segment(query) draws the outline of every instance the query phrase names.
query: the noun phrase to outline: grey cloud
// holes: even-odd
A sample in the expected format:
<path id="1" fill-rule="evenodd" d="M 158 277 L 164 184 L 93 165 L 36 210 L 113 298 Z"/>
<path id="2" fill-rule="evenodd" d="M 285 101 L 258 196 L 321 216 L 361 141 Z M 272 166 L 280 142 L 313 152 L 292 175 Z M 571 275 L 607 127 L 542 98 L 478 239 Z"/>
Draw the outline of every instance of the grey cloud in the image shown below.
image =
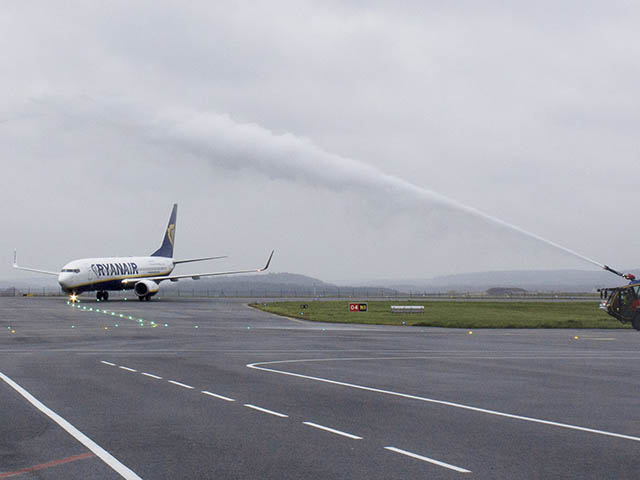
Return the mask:
<path id="1" fill-rule="evenodd" d="M 634 132 L 640 123 L 638 7 L 629 2 L 575 2 L 501 3 L 383 2 L 239 2 L 232 4 L 154 2 L 94 4 L 13 3 L 0 11 L 0 32 L 8 48 L 0 68 L 0 136 L 5 152 L 1 160 L 5 178 L 18 178 L 22 183 L 5 180 L 2 200 L 14 239 L 0 240 L 3 251 L 28 242 L 29 222 L 14 211 L 27 211 L 33 221 L 46 226 L 54 210 L 67 212 L 78 198 L 91 199 L 86 212 L 100 211 L 103 220 L 116 225 L 134 200 L 147 206 L 144 214 L 134 211 L 140 230 L 153 229 L 152 218 L 165 216 L 163 202 L 148 185 L 166 187 L 184 204 L 206 202 L 226 224 L 259 225 L 263 230 L 290 231 L 287 219 L 313 211 L 312 220 L 295 233 L 298 242 L 285 245 L 297 265 L 338 279 L 355 271 L 377 273 L 372 258 L 391 276 L 414 272 L 448 273 L 462 269 L 552 267 L 564 260 L 545 250 L 529 255 L 534 246 L 521 239 L 501 240 L 502 228 L 491 234 L 485 222 L 457 213 L 433 195 L 421 203 L 403 184 L 379 180 L 378 172 L 442 194 L 613 264 L 625 264 L 638 255 L 624 238 L 635 238 L 639 231 L 616 206 L 635 202 L 634 176 L 640 144 Z M 105 110 L 80 113 L 77 101 L 72 108 L 84 121 L 24 104 L 31 98 L 78 98 L 85 95 Z M 361 183 L 343 181 L 352 158 L 373 175 Z M 339 163 L 340 169 L 322 168 L 313 174 L 297 169 L 306 161 Z M 78 226 L 68 234 L 89 235 L 96 248 L 108 249 L 112 243 Z M 313 228 L 321 229 L 317 257 L 306 256 L 299 244 L 314 243 Z M 266 197 L 270 208 L 268 229 L 259 214 Z M 252 245 L 230 232 L 230 241 L 248 251 Z M 206 179 L 216 187 L 216 195 L 208 196 Z M 45 203 L 52 208 L 44 214 L 36 207 Z M 363 220 L 360 229 L 354 228 L 353 216 Z M 344 268 L 347 255 L 354 263 Z M 439 251 L 425 256 L 425 248 Z"/>

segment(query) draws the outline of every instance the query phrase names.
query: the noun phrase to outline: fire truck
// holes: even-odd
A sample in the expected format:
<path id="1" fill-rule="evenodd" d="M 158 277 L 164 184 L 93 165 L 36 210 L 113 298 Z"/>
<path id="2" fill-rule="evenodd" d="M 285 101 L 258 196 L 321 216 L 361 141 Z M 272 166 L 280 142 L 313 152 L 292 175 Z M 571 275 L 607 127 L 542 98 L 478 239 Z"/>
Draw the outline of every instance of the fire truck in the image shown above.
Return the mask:
<path id="1" fill-rule="evenodd" d="M 610 271 L 623 277 L 631 282 L 627 285 L 616 287 L 610 287 L 599 289 L 601 299 L 600 308 L 623 323 L 631 323 L 636 330 L 640 330 L 640 281 L 632 274 L 620 274 L 605 265 L 605 269 Z"/>

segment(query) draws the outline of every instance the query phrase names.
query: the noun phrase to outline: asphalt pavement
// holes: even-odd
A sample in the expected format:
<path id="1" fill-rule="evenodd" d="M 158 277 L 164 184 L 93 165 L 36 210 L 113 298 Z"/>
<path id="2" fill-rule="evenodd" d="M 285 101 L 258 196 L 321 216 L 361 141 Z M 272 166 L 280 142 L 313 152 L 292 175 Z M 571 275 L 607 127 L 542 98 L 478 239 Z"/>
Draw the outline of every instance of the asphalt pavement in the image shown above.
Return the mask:
<path id="1" fill-rule="evenodd" d="M 0 478 L 291 479 L 536 478 L 640 478 L 640 333 L 629 330 L 476 330 L 319 324 L 287 319 L 251 309 L 242 300 L 162 298 L 149 302 L 84 300 L 75 306 L 61 298 L 0 298 Z"/>

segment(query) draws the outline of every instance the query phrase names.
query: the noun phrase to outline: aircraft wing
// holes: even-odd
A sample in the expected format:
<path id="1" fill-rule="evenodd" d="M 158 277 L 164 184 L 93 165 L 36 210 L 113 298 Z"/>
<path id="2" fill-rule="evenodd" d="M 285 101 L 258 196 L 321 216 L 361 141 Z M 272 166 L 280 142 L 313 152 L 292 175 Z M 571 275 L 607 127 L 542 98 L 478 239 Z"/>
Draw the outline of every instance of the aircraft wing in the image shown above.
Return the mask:
<path id="1" fill-rule="evenodd" d="M 59 272 L 55 272 L 43 270 L 24 267 L 18 266 L 17 261 L 17 252 L 18 251 L 14 250 L 14 258 L 13 267 L 16 269 L 27 271 L 44 274 L 59 276 Z"/>
<path id="2" fill-rule="evenodd" d="M 249 270 L 233 271 L 217 272 L 190 274 L 173 275 L 163 276 L 154 276 L 138 278 L 126 279 L 122 280 L 122 284 L 135 283 L 144 280 L 151 280 L 156 282 L 160 282 L 165 280 L 169 280 L 173 282 L 177 282 L 181 279 L 185 279 L 189 278 L 194 280 L 198 280 L 202 277 L 227 275 L 249 273 L 259 273 L 267 270 L 269 266 L 274 253 L 274 251 L 272 251 L 265 266 L 261 268 Z"/>

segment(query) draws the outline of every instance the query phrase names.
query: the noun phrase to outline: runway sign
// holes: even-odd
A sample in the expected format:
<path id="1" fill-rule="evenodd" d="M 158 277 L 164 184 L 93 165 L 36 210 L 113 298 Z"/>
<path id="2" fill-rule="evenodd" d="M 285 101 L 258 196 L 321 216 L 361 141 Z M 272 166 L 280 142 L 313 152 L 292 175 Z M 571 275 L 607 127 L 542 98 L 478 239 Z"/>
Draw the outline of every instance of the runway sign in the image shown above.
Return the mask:
<path id="1" fill-rule="evenodd" d="M 368 308 L 368 304 L 366 303 L 349 303 L 349 312 L 366 312 Z"/>

